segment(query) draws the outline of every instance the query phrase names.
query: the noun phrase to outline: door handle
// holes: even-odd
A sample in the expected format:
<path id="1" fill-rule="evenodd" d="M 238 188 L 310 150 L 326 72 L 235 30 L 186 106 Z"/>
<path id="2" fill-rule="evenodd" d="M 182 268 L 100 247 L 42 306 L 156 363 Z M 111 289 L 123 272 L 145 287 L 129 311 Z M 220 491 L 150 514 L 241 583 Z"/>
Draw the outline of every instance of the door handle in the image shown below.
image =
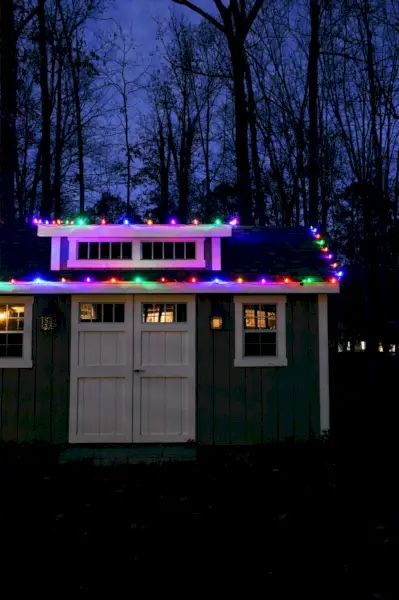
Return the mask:
<path id="1" fill-rule="evenodd" d="M 143 369 L 134 369 L 134 372 L 137 373 L 145 372 L 145 370 Z"/>

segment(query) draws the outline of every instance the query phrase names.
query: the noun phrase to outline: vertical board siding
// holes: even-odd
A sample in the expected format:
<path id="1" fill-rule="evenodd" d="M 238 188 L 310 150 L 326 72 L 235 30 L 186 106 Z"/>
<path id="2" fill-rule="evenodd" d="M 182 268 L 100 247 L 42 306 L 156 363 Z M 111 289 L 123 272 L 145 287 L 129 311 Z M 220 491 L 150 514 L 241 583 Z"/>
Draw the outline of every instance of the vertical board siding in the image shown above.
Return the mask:
<path id="1" fill-rule="evenodd" d="M 0 439 L 5 442 L 10 441 L 22 443 L 35 440 L 61 444 L 68 442 L 69 367 L 70 303 L 69 296 L 52 297 L 43 295 L 35 297 L 33 308 L 33 328 L 32 345 L 33 369 L 0 369 L 0 400 L 1 416 Z M 51 313 L 55 310 L 58 327 L 54 332 L 41 330 L 40 317 L 48 312 L 51 302 Z"/>
<path id="2" fill-rule="evenodd" d="M 212 311 L 212 298 L 197 296 L 197 328 L 198 334 L 197 379 L 198 441 L 202 444 L 259 444 L 277 440 L 282 441 L 291 437 L 303 439 L 320 433 L 320 423 L 318 380 L 318 339 L 317 296 L 288 296 L 286 311 L 287 354 L 288 366 L 279 368 L 234 367 L 234 305 L 232 296 L 225 296 L 223 306 L 227 319 L 226 327 L 219 331 L 211 331 L 209 321 Z"/>

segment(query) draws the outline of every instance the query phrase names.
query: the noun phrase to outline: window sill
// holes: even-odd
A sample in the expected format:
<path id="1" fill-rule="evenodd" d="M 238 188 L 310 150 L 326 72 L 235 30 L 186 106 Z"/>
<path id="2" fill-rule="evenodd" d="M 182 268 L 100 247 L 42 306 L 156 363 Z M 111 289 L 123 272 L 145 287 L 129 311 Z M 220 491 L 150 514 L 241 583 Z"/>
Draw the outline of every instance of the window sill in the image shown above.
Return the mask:
<path id="1" fill-rule="evenodd" d="M 0 369 L 7 369 L 12 368 L 10 369 L 24 368 L 28 369 L 33 367 L 33 362 L 32 360 L 20 359 L 17 358 L 13 359 L 0 359 Z"/>
<path id="2" fill-rule="evenodd" d="M 257 357 L 251 358 L 236 358 L 234 361 L 234 367 L 287 367 L 288 361 L 286 357 Z"/>

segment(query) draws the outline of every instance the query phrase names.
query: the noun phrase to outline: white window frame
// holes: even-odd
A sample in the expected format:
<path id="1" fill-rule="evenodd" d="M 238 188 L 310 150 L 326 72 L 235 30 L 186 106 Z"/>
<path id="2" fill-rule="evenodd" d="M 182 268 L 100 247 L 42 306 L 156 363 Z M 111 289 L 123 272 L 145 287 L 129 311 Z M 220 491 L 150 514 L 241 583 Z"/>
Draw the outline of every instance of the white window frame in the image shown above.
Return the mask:
<path id="1" fill-rule="evenodd" d="M 33 297 L 23 296 L 0 296 L 0 304 L 17 304 L 24 305 L 24 319 L 23 342 L 23 356 L 19 358 L 12 358 L 0 357 L 0 369 L 17 368 L 32 368 L 33 364 L 32 357 L 32 339 L 33 317 Z"/>
<path id="2" fill-rule="evenodd" d="M 235 318 L 235 351 L 234 366 L 239 367 L 283 367 L 287 366 L 286 334 L 286 296 L 259 295 L 253 296 L 234 296 Z M 245 304 L 271 304 L 276 305 L 276 338 L 277 356 L 251 357 L 244 356 L 244 316 L 243 312 Z"/>

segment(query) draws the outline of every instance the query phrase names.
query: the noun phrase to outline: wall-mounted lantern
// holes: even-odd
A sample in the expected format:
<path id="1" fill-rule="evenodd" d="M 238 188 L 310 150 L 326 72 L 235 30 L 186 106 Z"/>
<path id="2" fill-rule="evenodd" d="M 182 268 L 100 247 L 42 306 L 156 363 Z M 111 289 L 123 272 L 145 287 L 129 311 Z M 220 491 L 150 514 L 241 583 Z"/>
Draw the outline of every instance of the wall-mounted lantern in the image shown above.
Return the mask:
<path id="1" fill-rule="evenodd" d="M 211 328 L 217 330 L 222 329 L 223 327 L 223 318 L 220 316 L 212 316 L 211 319 Z"/>
<path id="2" fill-rule="evenodd" d="M 225 307 L 224 309 L 223 300 L 213 299 L 212 302 L 210 318 L 210 326 L 212 330 L 222 330 L 226 329 L 227 319 L 227 315 Z"/>

